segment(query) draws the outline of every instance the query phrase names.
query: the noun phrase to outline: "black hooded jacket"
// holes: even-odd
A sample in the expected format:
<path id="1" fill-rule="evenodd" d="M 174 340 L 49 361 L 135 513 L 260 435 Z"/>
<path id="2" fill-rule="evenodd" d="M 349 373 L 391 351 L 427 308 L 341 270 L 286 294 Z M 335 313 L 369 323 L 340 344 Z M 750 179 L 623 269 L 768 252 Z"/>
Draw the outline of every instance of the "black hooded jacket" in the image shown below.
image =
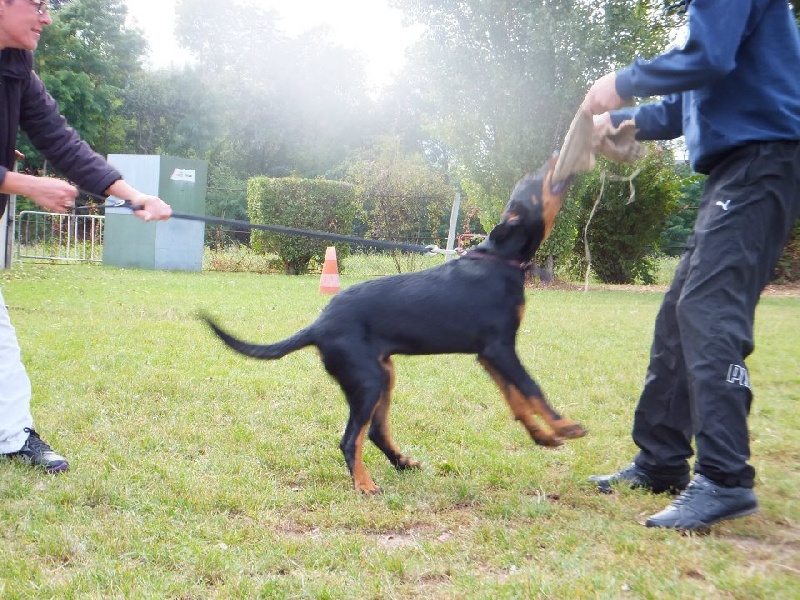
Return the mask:
<path id="1" fill-rule="evenodd" d="M 52 163 L 56 170 L 87 191 L 102 194 L 113 183 L 122 178 L 121 174 L 79 137 L 76 131 L 70 127 L 60 113 L 56 102 L 48 93 L 40 79 L 33 71 L 33 55 L 31 51 L 15 49 L 3 49 L 0 53 L 0 185 L 4 180 L 7 172 L 13 169 L 16 145 L 19 129 L 24 130 L 33 145 Z M 0 194 L 0 216 L 5 210 L 7 197 Z"/>

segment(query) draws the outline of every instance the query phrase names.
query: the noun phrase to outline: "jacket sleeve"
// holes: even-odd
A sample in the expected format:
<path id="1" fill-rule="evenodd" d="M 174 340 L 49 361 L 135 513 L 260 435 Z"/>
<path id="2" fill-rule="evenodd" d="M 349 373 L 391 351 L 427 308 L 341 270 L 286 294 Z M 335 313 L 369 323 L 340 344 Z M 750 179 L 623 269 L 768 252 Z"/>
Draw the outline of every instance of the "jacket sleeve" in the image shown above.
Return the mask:
<path id="1" fill-rule="evenodd" d="M 677 138 L 683 135 L 683 101 L 682 94 L 673 94 L 665 97 L 660 101 L 640 105 L 636 107 L 617 110 L 611 113 L 612 124 L 616 127 L 623 121 L 633 118 L 636 126 L 636 140 L 668 140 Z"/>
<path id="2" fill-rule="evenodd" d="M 49 95 L 39 77 L 31 69 L 30 77 L 22 92 L 20 112 L 20 126 L 27 134 L 31 142 L 53 165 L 55 169 L 82 188 L 97 194 L 102 194 L 113 183 L 122 178 L 121 174 L 85 142 L 81 140 L 77 132 L 68 125 L 64 117 L 60 114 L 56 101 Z"/>
<path id="3" fill-rule="evenodd" d="M 736 55 L 742 40 L 747 34 L 754 2 L 750 0 L 696 0 L 689 5 L 687 35 L 683 42 L 650 60 L 638 59 L 617 73 L 616 86 L 618 94 L 623 98 L 657 96 L 697 89 L 719 79 L 736 67 Z"/>

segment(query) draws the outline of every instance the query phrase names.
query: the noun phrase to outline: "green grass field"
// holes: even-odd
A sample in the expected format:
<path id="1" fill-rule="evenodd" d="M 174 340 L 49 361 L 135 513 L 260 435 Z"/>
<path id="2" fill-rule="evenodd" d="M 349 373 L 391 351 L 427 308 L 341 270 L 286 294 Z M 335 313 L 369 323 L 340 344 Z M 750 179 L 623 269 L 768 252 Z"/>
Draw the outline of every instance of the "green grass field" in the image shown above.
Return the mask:
<path id="1" fill-rule="evenodd" d="M 234 273 L 177 273 L 117 270 L 95 266 L 21 266 L 0 274 L 0 284 L 19 336 L 34 388 L 34 415 L 40 434 L 71 461 L 72 472 L 53 478 L 9 460 L 0 461 L 0 598 L 387 598 L 800 598 L 800 297 L 764 297 L 757 312 L 756 351 L 749 361 L 755 396 L 750 432 L 761 513 L 714 527 L 710 535 L 690 536 L 642 527 L 643 520 L 670 500 L 627 489 L 613 495 L 597 494 L 585 478 L 624 466 L 635 452 L 628 432 L 646 364 L 660 292 L 604 289 L 580 291 L 531 290 L 518 353 L 558 410 L 588 427 L 590 434 L 552 451 L 534 446 L 473 356 L 397 357 L 398 379 L 391 420 L 397 444 L 425 465 L 421 472 L 397 473 L 373 446 L 366 447 L 365 463 L 385 494 L 374 498 L 354 494 L 337 444 L 348 413 L 338 387 L 328 378 L 312 348 L 273 362 L 253 361 L 227 350 L 195 317 L 199 309 L 208 310 L 234 332 L 252 341 L 276 341 L 311 321 L 329 299 L 317 293 L 318 278 Z M 453 311 L 470 298 L 453 298 Z"/>

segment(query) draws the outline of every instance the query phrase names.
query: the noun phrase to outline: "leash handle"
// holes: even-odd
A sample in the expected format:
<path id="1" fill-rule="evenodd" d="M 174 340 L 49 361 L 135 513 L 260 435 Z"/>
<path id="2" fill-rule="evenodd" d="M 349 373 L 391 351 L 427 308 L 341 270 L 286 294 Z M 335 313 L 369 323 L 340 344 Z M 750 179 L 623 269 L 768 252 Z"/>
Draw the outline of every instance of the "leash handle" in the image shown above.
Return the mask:
<path id="1" fill-rule="evenodd" d="M 107 204 L 103 205 L 107 208 L 124 208 L 129 209 L 133 212 L 145 209 L 144 205 L 134 205 L 130 200 L 120 201 L 122 200 L 111 201 L 111 204 L 108 204 L 109 200 L 107 198 Z"/>
<path id="2" fill-rule="evenodd" d="M 78 190 L 79 194 L 88 196 L 95 199 L 103 202 L 102 208 L 127 208 L 134 212 L 145 209 L 143 205 L 134 205 L 131 201 L 127 200 L 115 199 L 113 200 L 106 196 L 98 194 L 79 188 Z M 85 210 L 92 207 L 86 206 L 76 207 L 74 210 Z"/>

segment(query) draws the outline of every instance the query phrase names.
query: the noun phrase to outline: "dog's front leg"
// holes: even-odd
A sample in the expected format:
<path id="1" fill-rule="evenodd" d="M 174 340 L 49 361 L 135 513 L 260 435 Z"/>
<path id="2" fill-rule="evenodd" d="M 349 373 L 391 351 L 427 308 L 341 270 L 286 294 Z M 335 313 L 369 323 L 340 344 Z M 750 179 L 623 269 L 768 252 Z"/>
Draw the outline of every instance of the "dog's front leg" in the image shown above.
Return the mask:
<path id="1" fill-rule="evenodd" d="M 487 359 L 481 358 L 478 360 L 495 382 L 502 393 L 514 417 L 521 422 L 537 445 L 552 447 L 558 446 L 563 443 L 561 438 L 545 430 L 537 424 L 528 401 L 518 388 L 503 377 L 491 364 Z"/>
<path id="2" fill-rule="evenodd" d="M 513 348 L 495 348 L 494 354 L 481 356 L 480 360 L 502 391 L 515 417 L 523 423 L 537 444 L 549 446 L 560 444 L 563 439 L 572 439 L 586 435 L 586 430 L 578 423 L 562 416 L 552 409 L 541 390 L 522 365 Z M 539 415 L 554 432 L 555 436 L 542 432 L 533 419 L 533 415 Z"/>
<path id="3" fill-rule="evenodd" d="M 534 412 L 542 417 L 558 436 L 564 439 L 573 439 L 582 437 L 586 435 L 587 431 L 581 424 L 563 416 L 556 412 L 545 399 L 543 395 L 533 395 L 528 397 L 529 402 L 533 405 Z"/>

